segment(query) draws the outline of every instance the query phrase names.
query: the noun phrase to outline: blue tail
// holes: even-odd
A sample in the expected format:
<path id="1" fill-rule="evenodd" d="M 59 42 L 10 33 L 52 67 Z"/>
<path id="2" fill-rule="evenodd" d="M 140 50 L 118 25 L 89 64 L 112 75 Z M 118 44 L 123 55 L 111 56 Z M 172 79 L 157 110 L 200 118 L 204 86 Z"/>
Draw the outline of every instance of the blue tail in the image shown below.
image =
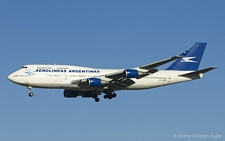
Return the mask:
<path id="1" fill-rule="evenodd" d="M 167 70 L 198 70 L 198 68 L 200 64 L 205 48 L 207 43 L 196 43 L 187 51 L 183 52 L 183 53 L 179 55 L 181 56 L 185 56 L 175 61 L 171 66 L 166 69 Z"/>

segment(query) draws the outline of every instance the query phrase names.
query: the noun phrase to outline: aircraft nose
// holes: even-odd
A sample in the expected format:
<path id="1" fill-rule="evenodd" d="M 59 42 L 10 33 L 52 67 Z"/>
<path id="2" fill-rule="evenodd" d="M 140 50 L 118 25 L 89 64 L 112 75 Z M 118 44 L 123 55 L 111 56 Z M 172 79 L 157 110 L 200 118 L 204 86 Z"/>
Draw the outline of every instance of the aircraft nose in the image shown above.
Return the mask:
<path id="1" fill-rule="evenodd" d="M 13 82 L 14 82 L 13 79 L 14 79 L 14 75 L 13 74 L 9 74 L 11 75 L 8 75 L 8 79 Z"/>

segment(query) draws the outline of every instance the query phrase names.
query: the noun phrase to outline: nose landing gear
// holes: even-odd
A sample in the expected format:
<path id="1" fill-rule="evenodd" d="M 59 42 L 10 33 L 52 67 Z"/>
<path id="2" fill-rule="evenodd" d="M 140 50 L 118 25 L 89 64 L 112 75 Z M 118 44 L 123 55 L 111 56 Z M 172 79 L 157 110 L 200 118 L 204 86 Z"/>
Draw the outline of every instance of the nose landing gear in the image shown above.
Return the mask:
<path id="1" fill-rule="evenodd" d="M 29 97 L 31 97 L 35 94 L 32 92 L 32 87 L 31 86 L 27 86 L 27 88 L 28 88 L 30 92 L 29 93 Z"/>

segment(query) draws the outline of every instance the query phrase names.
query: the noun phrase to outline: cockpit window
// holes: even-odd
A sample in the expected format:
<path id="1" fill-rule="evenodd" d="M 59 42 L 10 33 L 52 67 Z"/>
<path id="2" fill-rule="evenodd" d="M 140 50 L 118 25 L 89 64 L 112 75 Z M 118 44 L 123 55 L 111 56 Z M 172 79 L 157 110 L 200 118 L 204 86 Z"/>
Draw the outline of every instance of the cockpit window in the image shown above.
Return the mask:
<path id="1" fill-rule="evenodd" d="M 27 68 L 27 66 L 22 66 L 24 67 L 20 67 L 23 68 Z"/>

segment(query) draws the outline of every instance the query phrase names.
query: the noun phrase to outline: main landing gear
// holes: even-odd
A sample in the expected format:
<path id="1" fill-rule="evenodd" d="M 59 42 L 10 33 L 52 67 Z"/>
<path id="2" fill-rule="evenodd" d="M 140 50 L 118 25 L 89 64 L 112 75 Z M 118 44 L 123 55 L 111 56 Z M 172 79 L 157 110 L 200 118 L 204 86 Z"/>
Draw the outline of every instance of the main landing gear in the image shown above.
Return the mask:
<path id="1" fill-rule="evenodd" d="M 27 88 L 28 88 L 30 92 L 29 93 L 29 97 L 31 97 L 35 94 L 32 92 L 32 87 L 31 86 L 27 86 Z"/>
<path id="2" fill-rule="evenodd" d="M 98 97 L 97 93 L 96 95 L 94 95 L 91 97 L 95 99 L 95 102 L 99 102 L 100 100 Z"/>
<path id="3" fill-rule="evenodd" d="M 99 97 L 95 98 L 95 102 L 99 102 L 101 100 L 98 98 Z"/>
<path id="4" fill-rule="evenodd" d="M 118 95 L 114 92 L 113 93 L 104 95 L 104 98 L 107 99 L 107 98 L 110 99 L 114 98 Z"/>
<path id="5" fill-rule="evenodd" d="M 104 98 L 105 99 L 111 99 L 116 97 L 117 95 L 115 92 L 109 89 L 106 89 L 102 92 L 105 93 Z M 98 97 L 99 94 L 95 94 L 91 96 L 93 97 L 91 98 L 95 99 L 95 102 L 99 102 L 100 100 Z"/>
<path id="6" fill-rule="evenodd" d="M 107 89 L 102 92 L 106 94 L 107 95 L 104 95 L 104 98 L 107 99 L 111 99 L 116 97 L 117 95 L 114 91 L 108 90 Z"/>
<path id="7" fill-rule="evenodd" d="M 111 99 L 116 97 L 118 95 L 114 92 L 109 92 L 111 93 L 107 92 L 109 93 L 104 93 L 107 95 L 104 95 L 104 99 Z M 95 102 L 99 102 L 100 100 L 97 95 L 95 95 L 91 97 L 95 99 Z"/>

